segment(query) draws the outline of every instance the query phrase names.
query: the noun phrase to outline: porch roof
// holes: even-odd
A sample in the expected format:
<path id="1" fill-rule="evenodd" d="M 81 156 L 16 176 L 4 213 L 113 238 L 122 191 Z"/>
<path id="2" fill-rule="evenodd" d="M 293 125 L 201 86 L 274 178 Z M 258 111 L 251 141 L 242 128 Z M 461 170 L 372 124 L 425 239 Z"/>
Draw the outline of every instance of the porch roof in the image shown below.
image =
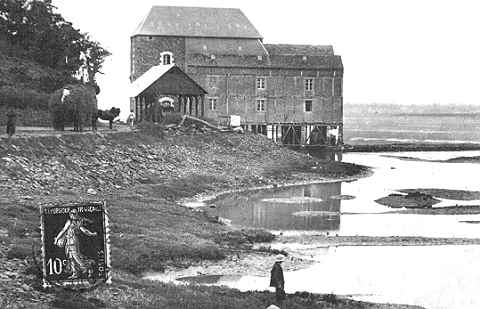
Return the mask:
<path id="1" fill-rule="evenodd" d="M 166 94 L 179 94 L 181 95 L 186 94 L 193 95 L 206 94 L 207 92 L 183 71 L 173 63 L 169 65 L 158 65 L 152 67 L 133 82 L 130 84 L 130 97 L 136 97 L 151 88 L 155 88 L 157 91 L 161 91 Z"/>

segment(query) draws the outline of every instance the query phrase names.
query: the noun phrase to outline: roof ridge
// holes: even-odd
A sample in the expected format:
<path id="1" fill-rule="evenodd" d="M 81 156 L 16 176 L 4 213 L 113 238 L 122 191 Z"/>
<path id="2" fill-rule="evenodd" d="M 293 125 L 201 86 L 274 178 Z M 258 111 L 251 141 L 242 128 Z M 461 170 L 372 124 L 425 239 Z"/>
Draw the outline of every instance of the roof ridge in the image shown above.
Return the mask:
<path id="1" fill-rule="evenodd" d="M 241 9 L 236 7 L 212 7 L 194 6 L 187 6 L 169 5 L 152 5 L 151 9 L 152 8 L 159 7 L 180 8 L 191 8 L 210 9 L 227 9 L 240 10 L 241 12 Z"/>
<path id="2" fill-rule="evenodd" d="M 134 37 L 139 35 L 152 36 L 158 35 L 163 36 L 205 37 L 224 37 L 239 38 L 262 39 L 261 35 L 252 23 L 246 16 L 240 8 L 197 7 L 179 6 L 165 6 L 158 5 L 153 6 L 131 36 Z"/>

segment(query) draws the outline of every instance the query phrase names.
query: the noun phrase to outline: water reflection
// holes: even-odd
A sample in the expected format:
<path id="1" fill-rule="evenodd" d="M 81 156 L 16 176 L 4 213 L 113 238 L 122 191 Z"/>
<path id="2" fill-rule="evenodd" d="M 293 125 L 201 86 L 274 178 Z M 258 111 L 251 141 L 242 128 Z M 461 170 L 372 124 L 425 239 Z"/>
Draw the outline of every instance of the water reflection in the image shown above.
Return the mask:
<path id="1" fill-rule="evenodd" d="M 234 225 L 244 226 L 274 230 L 305 230 L 328 231 L 338 231 L 340 227 L 340 210 L 341 200 L 337 199 L 331 199 L 332 196 L 337 196 L 341 194 L 341 182 L 317 184 L 284 188 L 276 190 L 264 191 L 258 191 L 229 195 L 215 202 L 217 209 L 217 215 L 221 217 L 230 219 Z"/>

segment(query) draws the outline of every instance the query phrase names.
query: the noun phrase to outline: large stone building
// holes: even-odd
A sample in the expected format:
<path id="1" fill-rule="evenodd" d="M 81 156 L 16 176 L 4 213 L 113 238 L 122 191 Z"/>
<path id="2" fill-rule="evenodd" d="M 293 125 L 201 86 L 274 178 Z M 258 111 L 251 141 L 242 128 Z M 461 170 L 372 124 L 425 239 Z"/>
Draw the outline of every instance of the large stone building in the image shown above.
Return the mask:
<path id="1" fill-rule="evenodd" d="M 248 130 L 261 133 L 285 144 L 341 144 L 343 132 L 343 104 L 342 91 L 343 69 L 341 57 L 334 54 L 332 46 L 273 44 L 265 44 L 261 35 L 239 9 L 186 7 L 154 6 L 135 31 L 131 38 L 131 80 L 137 89 L 132 95 L 132 105 L 140 115 L 161 97 L 171 97 L 175 110 L 190 113 L 220 121 L 231 115 L 240 116 L 242 126 Z M 151 83 L 162 75 L 154 75 L 153 71 L 163 71 L 157 67 L 172 64 L 177 66 L 206 92 L 194 95 L 178 93 L 165 93 L 151 92 L 148 96 L 149 82 L 140 82 L 140 76 L 147 74 Z"/>

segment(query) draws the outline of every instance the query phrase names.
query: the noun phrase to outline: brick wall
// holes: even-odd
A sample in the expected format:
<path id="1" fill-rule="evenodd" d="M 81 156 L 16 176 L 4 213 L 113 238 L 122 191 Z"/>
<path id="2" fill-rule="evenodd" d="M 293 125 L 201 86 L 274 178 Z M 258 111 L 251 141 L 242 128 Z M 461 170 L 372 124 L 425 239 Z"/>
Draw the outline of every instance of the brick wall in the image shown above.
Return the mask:
<path id="1" fill-rule="evenodd" d="M 343 102 L 342 93 L 342 70 L 338 70 L 334 73 L 333 69 L 323 68 L 304 69 L 265 67 L 253 67 L 251 63 L 258 64 L 256 56 L 248 57 L 234 57 L 236 67 L 223 66 L 215 61 L 215 65 L 191 65 L 201 60 L 189 55 L 191 63 L 186 64 L 186 42 L 184 37 L 136 36 L 131 39 L 131 71 L 133 80 L 137 78 L 151 67 L 161 62 L 160 56 L 162 52 L 169 51 L 173 53 L 175 63 L 208 92 L 205 99 L 205 117 L 212 118 L 234 114 L 241 115 L 242 122 L 253 123 L 276 122 L 312 122 L 339 123 L 343 122 L 342 107 Z M 304 80 L 307 76 L 314 79 L 314 91 L 305 93 L 304 88 Z M 265 91 L 257 91 L 255 83 L 257 77 L 265 77 L 267 86 Z M 256 98 L 265 98 L 265 112 L 256 112 Z M 208 103 L 208 97 L 217 98 L 217 109 L 212 111 Z M 312 112 L 305 112 L 305 99 L 312 99 Z M 209 81 L 210 75 L 216 78 L 212 86 Z"/>
<path id="2" fill-rule="evenodd" d="M 152 66 L 160 64 L 161 60 L 160 56 L 162 52 L 168 51 L 173 53 L 174 61 L 181 69 L 185 71 L 185 38 L 177 37 L 140 36 L 131 37 L 131 77 L 133 81 L 140 76 Z"/>
<path id="3" fill-rule="evenodd" d="M 342 73 L 336 73 L 335 82 L 335 96 L 332 96 L 333 71 L 323 70 L 312 70 L 304 71 L 288 69 L 223 68 L 189 67 L 189 75 L 207 91 L 205 116 L 211 118 L 233 114 L 241 115 L 242 122 L 252 123 L 273 122 L 310 122 L 341 123 L 343 118 L 342 111 L 343 100 L 341 91 Z M 256 112 L 256 98 L 265 98 L 265 112 Z M 266 81 L 266 90 L 260 90 L 256 88 L 256 77 L 264 77 Z M 304 81 L 307 77 L 314 80 L 313 91 L 304 91 Z M 208 104 L 208 97 L 217 97 L 217 109 L 213 112 Z M 312 99 L 312 112 L 305 112 L 305 99 Z"/>

